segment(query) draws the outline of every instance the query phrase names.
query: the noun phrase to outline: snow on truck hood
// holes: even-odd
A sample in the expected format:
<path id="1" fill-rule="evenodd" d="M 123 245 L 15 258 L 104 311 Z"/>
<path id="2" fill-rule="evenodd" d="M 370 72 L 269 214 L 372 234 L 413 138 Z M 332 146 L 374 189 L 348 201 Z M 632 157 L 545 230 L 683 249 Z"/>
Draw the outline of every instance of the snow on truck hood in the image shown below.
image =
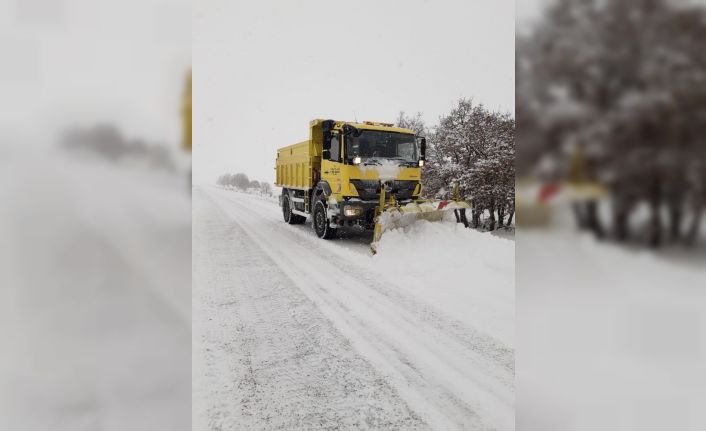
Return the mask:
<path id="1" fill-rule="evenodd" d="M 400 161 L 396 160 L 387 160 L 383 159 L 378 161 L 379 165 L 359 165 L 360 173 L 364 175 L 369 171 L 375 172 L 379 179 L 384 182 L 385 181 L 396 180 L 404 166 L 400 166 Z"/>

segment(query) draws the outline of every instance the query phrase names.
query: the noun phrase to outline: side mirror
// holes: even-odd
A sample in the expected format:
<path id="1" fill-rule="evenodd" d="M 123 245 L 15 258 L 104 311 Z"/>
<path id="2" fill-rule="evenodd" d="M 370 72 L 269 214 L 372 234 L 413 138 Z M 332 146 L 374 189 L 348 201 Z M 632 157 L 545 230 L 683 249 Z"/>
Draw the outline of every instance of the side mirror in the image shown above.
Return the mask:
<path id="1" fill-rule="evenodd" d="M 333 128 L 334 122 L 333 120 L 326 120 L 321 123 L 322 133 L 322 144 L 324 150 L 329 150 L 331 147 L 331 142 L 332 132 L 331 134 Z"/>
<path id="2" fill-rule="evenodd" d="M 325 134 L 323 140 L 323 148 L 325 151 L 329 151 L 331 147 L 331 135 L 329 134 Z"/>
<path id="3" fill-rule="evenodd" d="M 420 140 L 420 160 L 425 160 L 426 152 L 426 138 L 422 137 Z"/>
<path id="4" fill-rule="evenodd" d="M 323 160 L 329 160 L 331 155 L 330 153 L 330 149 L 325 149 L 324 149 L 322 153 L 322 156 Z M 330 139 L 329 141 L 329 148 L 330 148 Z"/>

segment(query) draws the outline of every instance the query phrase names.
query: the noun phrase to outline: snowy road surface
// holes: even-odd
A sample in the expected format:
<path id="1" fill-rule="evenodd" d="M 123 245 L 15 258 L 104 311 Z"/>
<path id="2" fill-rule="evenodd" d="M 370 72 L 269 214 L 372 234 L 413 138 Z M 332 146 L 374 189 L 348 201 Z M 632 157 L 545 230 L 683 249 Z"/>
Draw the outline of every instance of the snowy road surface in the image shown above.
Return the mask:
<path id="1" fill-rule="evenodd" d="M 156 176 L 146 172 L 89 160 L 78 160 L 61 153 L 0 148 L 0 195 L 4 203 L 0 207 L 0 307 L 0 429 L 18 431 L 51 430 L 58 431 L 107 430 L 188 430 L 190 423 L 190 241 L 190 198 L 180 177 Z"/>
<path id="2" fill-rule="evenodd" d="M 309 225 L 293 226 L 283 223 L 278 205 L 261 197 L 204 186 L 193 191 L 193 302 L 194 429 L 234 430 L 241 429 L 284 430 L 343 429 L 497 429 L 514 429 L 514 242 L 448 224 L 418 223 L 411 231 L 386 233 L 375 257 L 368 255 L 367 238 L 324 241 L 315 237 Z"/>

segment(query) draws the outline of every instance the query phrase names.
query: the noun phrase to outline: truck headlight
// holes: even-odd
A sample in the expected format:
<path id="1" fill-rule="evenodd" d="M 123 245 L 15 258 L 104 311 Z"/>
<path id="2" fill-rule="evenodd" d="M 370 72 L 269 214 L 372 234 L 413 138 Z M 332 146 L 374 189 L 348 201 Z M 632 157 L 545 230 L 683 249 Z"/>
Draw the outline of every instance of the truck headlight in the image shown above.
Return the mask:
<path id="1" fill-rule="evenodd" d="M 353 164 L 356 165 L 360 164 L 362 161 L 361 157 L 359 156 L 355 156 L 353 160 Z"/>
<path id="2" fill-rule="evenodd" d="M 423 160 L 419 160 L 419 164 L 418 162 L 419 167 L 423 167 L 425 163 L 425 161 Z"/>
<path id="3" fill-rule="evenodd" d="M 358 206 L 346 205 L 343 208 L 343 210 L 344 216 L 349 217 L 357 217 L 362 215 L 363 211 L 362 207 Z"/>

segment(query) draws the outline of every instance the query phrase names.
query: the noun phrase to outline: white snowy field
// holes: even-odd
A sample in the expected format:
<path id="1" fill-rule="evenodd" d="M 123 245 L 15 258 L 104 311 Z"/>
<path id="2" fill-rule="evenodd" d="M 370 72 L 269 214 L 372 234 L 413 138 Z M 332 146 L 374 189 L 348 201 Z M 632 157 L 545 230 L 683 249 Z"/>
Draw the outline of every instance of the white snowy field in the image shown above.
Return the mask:
<path id="1" fill-rule="evenodd" d="M 276 202 L 252 195 L 202 185 L 193 191 L 193 418 L 195 430 L 431 429 L 440 430 L 514 429 L 514 242 L 452 224 L 419 223 L 407 230 L 386 233 L 374 257 L 369 252 L 370 236 L 355 236 L 328 241 L 315 237 L 310 225 L 286 225 Z"/>
<path id="2" fill-rule="evenodd" d="M 191 383 L 190 242 L 190 196 L 182 177 L 168 176 L 107 164 L 94 159 L 79 159 L 45 148 L 0 147 L 0 319 L 0 430 L 187 430 L 190 424 Z"/>
<path id="3" fill-rule="evenodd" d="M 530 431 L 619 430 L 706 430 L 706 271 L 703 250 L 695 250 L 681 258 L 653 252 L 629 250 L 559 227 L 552 230 L 519 229 L 517 237 L 517 341 L 517 428 Z"/>

